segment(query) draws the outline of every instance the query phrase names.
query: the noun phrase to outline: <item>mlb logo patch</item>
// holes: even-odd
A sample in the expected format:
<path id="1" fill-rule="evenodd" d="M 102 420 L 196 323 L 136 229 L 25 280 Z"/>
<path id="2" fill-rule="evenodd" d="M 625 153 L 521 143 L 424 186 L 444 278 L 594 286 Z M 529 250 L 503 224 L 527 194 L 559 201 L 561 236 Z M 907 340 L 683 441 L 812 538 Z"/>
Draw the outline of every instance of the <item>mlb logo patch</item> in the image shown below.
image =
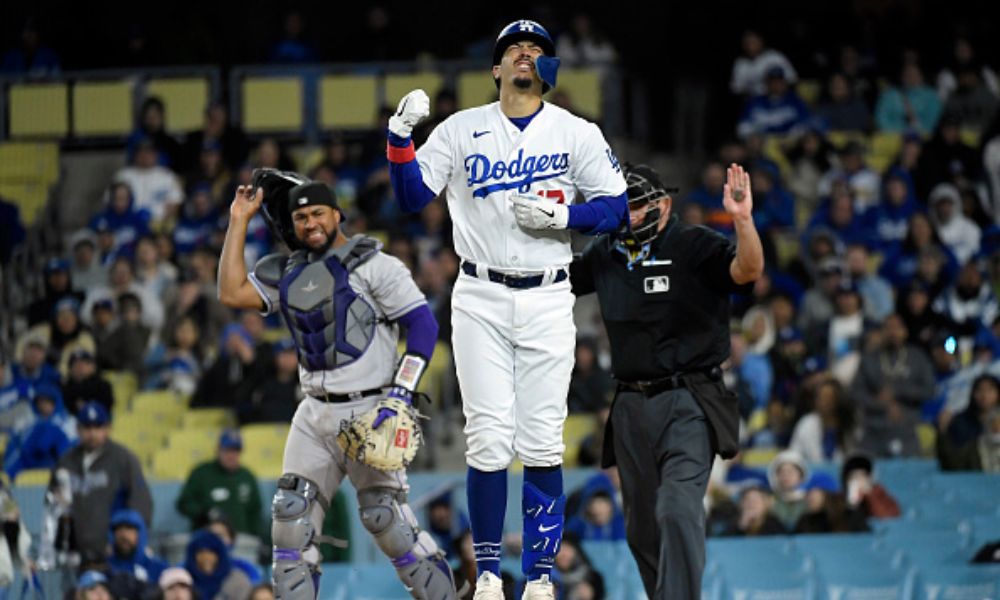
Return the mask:
<path id="1" fill-rule="evenodd" d="M 644 290 L 646 294 L 663 293 L 669 291 L 669 277 L 665 275 L 657 276 L 646 277 L 644 280 Z"/>
<path id="2" fill-rule="evenodd" d="M 401 448 L 405 448 L 408 446 L 408 442 L 409 434 L 408 430 L 402 429 L 397 429 L 394 443 L 395 447 Z"/>

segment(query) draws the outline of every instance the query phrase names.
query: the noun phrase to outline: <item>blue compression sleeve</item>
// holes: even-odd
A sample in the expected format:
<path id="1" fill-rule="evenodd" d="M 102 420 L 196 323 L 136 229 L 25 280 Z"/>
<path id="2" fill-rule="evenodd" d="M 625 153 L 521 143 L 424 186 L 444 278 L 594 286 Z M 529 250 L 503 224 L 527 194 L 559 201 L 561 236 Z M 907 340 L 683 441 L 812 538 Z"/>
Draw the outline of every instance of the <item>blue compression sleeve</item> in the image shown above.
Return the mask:
<path id="1" fill-rule="evenodd" d="M 568 227 L 589 235 L 595 235 L 603 233 L 611 233 L 617 231 L 622 222 L 628 218 L 628 211 L 627 194 L 623 193 L 618 196 L 602 196 L 596 197 L 583 204 L 569 205 Z"/>
<path id="2" fill-rule="evenodd" d="M 468 469 L 466 486 L 468 507 L 473 540 L 473 545 L 478 575 L 488 570 L 500 578 L 500 560 L 504 518 L 507 501 L 507 470 L 487 472 L 470 467 Z"/>
<path id="3" fill-rule="evenodd" d="M 395 152 L 394 149 L 408 149 L 412 147 L 412 139 L 401 137 L 389 132 L 388 136 L 390 181 L 395 195 L 402 209 L 406 212 L 418 212 L 433 200 L 436 195 L 423 181 L 421 172 L 417 161 L 413 158 L 412 149 L 407 152 Z M 402 156 L 410 156 L 409 160 L 402 160 Z"/>
<path id="4" fill-rule="evenodd" d="M 439 328 L 438 324 L 428 305 L 423 304 L 406 313 L 397 320 L 407 328 L 406 345 L 406 352 L 419 355 L 430 361 L 436 344 Z"/>

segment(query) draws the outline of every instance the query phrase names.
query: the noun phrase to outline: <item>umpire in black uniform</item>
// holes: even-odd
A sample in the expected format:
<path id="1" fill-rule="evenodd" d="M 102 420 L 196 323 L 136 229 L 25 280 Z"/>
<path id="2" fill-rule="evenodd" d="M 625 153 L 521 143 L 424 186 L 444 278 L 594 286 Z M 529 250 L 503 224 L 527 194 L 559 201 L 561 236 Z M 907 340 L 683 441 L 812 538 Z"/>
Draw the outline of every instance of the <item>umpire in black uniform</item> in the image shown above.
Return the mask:
<path id="1" fill-rule="evenodd" d="M 749 174 L 734 163 L 728 170 L 723 203 L 735 223 L 736 243 L 704 227 L 687 225 L 671 213 L 671 198 L 655 172 L 646 165 L 626 168 L 631 226 L 628 232 L 596 238 L 570 267 L 574 294 L 597 292 L 611 345 L 612 371 L 619 383 L 606 430 L 603 466 L 618 465 L 622 484 L 627 539 L 650 599 L 700 599 L 705 557 L 705 518 L 703 500 L 715 452 L 728 459 L 738 450 L 738 415 L 736 398 L 722 384 L 720 364 L 729 357 L 729 294 L 746 293 L 763 270 L 764 260 L 761 242 L 753 222 Z"/>

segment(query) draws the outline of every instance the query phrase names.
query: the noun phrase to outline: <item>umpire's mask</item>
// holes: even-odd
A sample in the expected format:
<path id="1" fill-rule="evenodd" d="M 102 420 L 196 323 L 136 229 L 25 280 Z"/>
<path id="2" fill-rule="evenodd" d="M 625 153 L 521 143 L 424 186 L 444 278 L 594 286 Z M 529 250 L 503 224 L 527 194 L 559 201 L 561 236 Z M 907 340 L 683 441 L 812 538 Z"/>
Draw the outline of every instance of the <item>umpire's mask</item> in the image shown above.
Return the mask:
<path id="1" fill-rule="evenodd" d="M 650 167 L 646 165 L 631 165 L 625 164 L 625 177 L 627 188 L 628 207 L 630 212 L 649 206 L 642 223 L 630 226 L 627 222 L 620 235 L 623 244 L 630 252 L 637 252 L 646 244 L 655 238 L 658 232 L 658 226 L 661 213 L 659 201 L 676 189 L 668 189 L 661 182 L 656 172 Z"/>

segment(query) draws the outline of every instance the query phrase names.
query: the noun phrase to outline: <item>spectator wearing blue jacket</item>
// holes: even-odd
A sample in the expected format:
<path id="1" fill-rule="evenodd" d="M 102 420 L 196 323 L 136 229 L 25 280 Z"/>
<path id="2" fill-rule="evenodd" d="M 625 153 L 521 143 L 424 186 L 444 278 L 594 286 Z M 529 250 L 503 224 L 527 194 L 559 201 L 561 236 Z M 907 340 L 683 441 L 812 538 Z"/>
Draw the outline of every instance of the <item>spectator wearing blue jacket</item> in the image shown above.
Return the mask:
<path id="1" fill-rule="evenodd" d="M 742 138 L 755 133 L 766 134 L 784 134 L 794 132 L 805 126 L 810 117 L 809 109 L 802 99 L 789 84 L 783 69 L 772 67 L 766 73 L 766 94 L 751 97 L 745 104 L 736 131 Z"/>
<path id="2" fill-rule="evenodd" d="M 228 600 L 236 598 L 248 598 L 252 586 L 246 575 L 239 569 L 233 566 L 229 550 L 218 536 L 207 530 L 200 530 L 194 533 L 186 549 L 186 558 L 183 567 L 191 574 L 199 600 Z"/>
<path id="3" fill-rule="evenodd" d="M 117 254 L 122 253 L 131 254 L 138 239 L 143 236 L 149 234 L 149 214 L 145 211 L 135 210 L 133 193 L 127 184 L 118 182 L 111 185 L 108 190 L 106 208 L 91 219 L 90 227 L 95 233 L 110 232 L 115 240 L 109 252 Z"/>
<path id="4" fill-rule="evenodd" d="M 207 183 L 202 183 L 195 186 L 183 208 L 182 215 L 174 230 L 173 239 L 176 255 L 183 256 L 189 254 L 197 248 L 209 245 L 212 240 L 214 234 L 220 231 L 221 224 L 219 211 L 214 205 L 211 193 L 211 186 Z"/>
<path id="5" fill-rule="evenodd" d="M 148 537 L 147 528 L 142 516 L 137 511 L 130 509 L 119 509 L 111 515 L 109 537 L 110 552 L 108 556 L 108 563 L 113 573 L 120 572 L 130 575 L 141 582 L 157 585 L 161 574 L 169 566 L 164 560 L 154 557 L 148 546 Z"/>
<path id="6" fill-rule="evenodd" d="M 896 251 L 907 236 L 909 218 L 919 209 L 910 176 L 903 170 L 897 167 L 889 170 L 883 180 L 881 201 L 863 214 L 862 218 L 873 248 L 886 253 Z"/>
<path id="7" fill-rule="evenodd" d="M 230 557 L 233 567 L 243 572 L 247 577 L 252 585 L 256 586 L 262 582 L 263 578 L 260 569 L 250 561 L 238 556 L 233 553 L 235 546 L 237 534 L 228 516 L 221 510 L 214 508 L 209 511 L 207 529 L 219 537 L 230 552 Z"/>
<path id="8" fill-rule="evenodd" d="M 897 289 L 901 288 L 920 275 L 920 263 L 923 258 L 940 257 L 943 263 L 943 281 L 950 282 L 959 271 L 959 264 L 955 256 L 941 241 L 933 227 L 929 217 L 923 212 L 913 212 L 909 219 L 907 235 L 897 249 L 886 253 L 878 273 Z M 937 295 L 941 289 L 932 289 L 932 297 Z"/>
<path id="9" fill-rule="evenodd" d="M 795 226 L 795 198 L 780 185 L 780 181 L 769 169 L 761 168 L 752 171 L 752 188 L 754 192 L 754 220 L 760 232 L 768 232 L 774 229 L 787 229 Z"/>
<path id="10" fill-rule="evenodd" d="M 4 470 L 13 481 L 21 470 L 51 468 L 55 466 L 61 455 L 75 444 L 77 440 L 75 419 L 67 413 L 63 404 L 62 394 L 58 387 L 47 382 L 36 385 L 31 405 L 34 412 L 34 422 L 20 432 L 15 433 L 8 442 L 4 455 Z"/>
<path id="11" fill-rule="evenodd" d="M 589 479 L 571 501 L 576 509 L 571 516 L 568 510 L 565 531 L 574 533 L 581 541 L 616 541 L 625 539 L 625 527 L 624 514 L 618 499 L 619 490 L 606 472 L 599 472 Z"/>
<path id="12" fill-rule="evenodd" d="M 722 203 L 723 195 L 723 186 L 725 179 L 725 171 L 721 162 L 711 161 L 703 168 L 701 184 L 689 193 L 685 199 L 686 204 L 694 203 L 702 207 L 705 221 L 705 225 L 727 236 L 731 234 L 734 230 L 731 216 L 725 210 Z"/>
<path id="13" fill-rule="evenodd" d="M 867 243 L 867 236 L 863 220 L 855 211 L 854 201 L 849 190 L 844 182 L 838 182 L 833 189 L 832 196 L 821 204 L 808 226 L 806 233 L 804 237 L 808 238 L 812 231 L 818 228 L 824 228 L 832 232 L 844 244 Z"/>

